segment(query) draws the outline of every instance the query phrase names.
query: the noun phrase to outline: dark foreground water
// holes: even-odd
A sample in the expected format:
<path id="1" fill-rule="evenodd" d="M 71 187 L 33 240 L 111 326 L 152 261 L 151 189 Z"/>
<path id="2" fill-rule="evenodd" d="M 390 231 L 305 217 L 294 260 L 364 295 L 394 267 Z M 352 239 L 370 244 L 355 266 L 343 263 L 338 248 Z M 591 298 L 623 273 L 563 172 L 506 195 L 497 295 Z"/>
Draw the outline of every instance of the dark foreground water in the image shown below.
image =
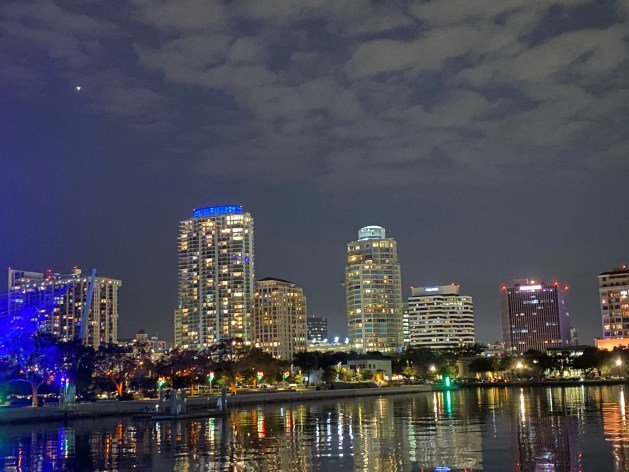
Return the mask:
<path id="1" fill-rule="evenodd" d="M 159 424 L 128 419 L 103 419 L 76 421 L 66 426 L 49 424 L 0 427 L 0 469 L 6 471 L 101 470 L 208 471 L 218 470 L 355 471 L 480 470 L 505 471 L 629 471 L 629 428 L 625 402 L 629 393 L 618 387 L 535 388 L 517 389 L 497 388 L 305 403 L 244 409 L 232 412 L 230 416 Z"/>

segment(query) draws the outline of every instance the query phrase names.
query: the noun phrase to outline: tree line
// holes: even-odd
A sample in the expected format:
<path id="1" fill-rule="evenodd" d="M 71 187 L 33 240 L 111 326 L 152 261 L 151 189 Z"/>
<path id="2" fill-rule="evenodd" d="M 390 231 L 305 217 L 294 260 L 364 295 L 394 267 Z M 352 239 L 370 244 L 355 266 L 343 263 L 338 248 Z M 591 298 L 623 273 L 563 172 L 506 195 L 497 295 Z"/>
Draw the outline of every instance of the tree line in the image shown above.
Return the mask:
<path id="1" fill-rule="evenodd" d="M 80 399 L 93 399 L 98 393 L 115 391 L 118 398 L 129 399 L 131 391 L 151 396 L 156 394 L 159 388 L 187 388 L 193 392 L 209 387 L 228 387 L 233 390 L 242 386 L 274 385 L 282 381 L 295 384 L 308 383 L 313 372 L 320 369 L 322 382 L 372 380 L 374 372 L 355 372 L 342 367 L 348 359 L 373 358 L 391 358 L 393 373 L 409 382 L 430 380 L 445 375 L 455 378 L 459 376 L 459 360 L 464 359 L 471 375 L 490 375 L 504 378 L 539 379 L 545 376 L 562 376 L 571 369 L 578 370 L 586 377 L 600 376 L 604 373 L 624 375 L 629 362 L 629 350 L 602 351 L 592 347 L 585 348 L 583 355 L 573 356 L 568 351 L 554 355 L 530 351 L 521 356 L 482 356 L 484 346 L 478 344 L 450 350 L 435 350 L 427 348 L 409 348 L 400 353 L 386 356 L 377 351 L 364 354 L 339 352 L 326 353 L 306 351 L 297 353 L 292 361 L 279 360 L 257 348 L 245 345 L 238 339 L 225 340 L 203 350 L 175 348 L 157 357 L 153 356 L 148 344 L 134 343 L 128 345 L 108 344 L 95 350 L 77 341 L 62 341 L 47 333 L 37 332 L 27 338 L 0 346 L 0 390 L 11 391 L 16 383 L 24 383 L 29 386 L 33 406 L 39 406 L 39 391 L 56 392 L 66 381 L 75 385 Z"/>

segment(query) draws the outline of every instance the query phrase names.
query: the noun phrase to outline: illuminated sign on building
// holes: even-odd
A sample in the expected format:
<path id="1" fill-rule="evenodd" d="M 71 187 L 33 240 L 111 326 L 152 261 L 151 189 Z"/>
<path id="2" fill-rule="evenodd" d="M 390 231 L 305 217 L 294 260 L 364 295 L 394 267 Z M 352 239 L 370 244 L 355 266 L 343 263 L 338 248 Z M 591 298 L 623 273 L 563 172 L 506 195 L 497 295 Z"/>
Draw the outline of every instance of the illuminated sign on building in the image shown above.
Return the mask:
<path id="1" fill-rule="evenodd" d="M 221 206 L 215 206 L 196 209 L 193 212 L 193 218 L 199 218 L 209 216 L 217 215 L 232 214 L 242 214 L 243 210 L 241 206 L 237 205 L 223 205 Z"/>
<path id="2" fill-rule="evenodd" d="M 428 292 L 438 292 L 439 290 L 439 288 L 437 287 L 429 287 L 425 288 L 425 291 Z"/>
<path id="3" fill-rule="evenodd" d="M 519 289 L 521 291 L 532 291 L 541 290 L 543 286 L 539 285 L 530 285 L 528 286 L 520 286 Z"/>

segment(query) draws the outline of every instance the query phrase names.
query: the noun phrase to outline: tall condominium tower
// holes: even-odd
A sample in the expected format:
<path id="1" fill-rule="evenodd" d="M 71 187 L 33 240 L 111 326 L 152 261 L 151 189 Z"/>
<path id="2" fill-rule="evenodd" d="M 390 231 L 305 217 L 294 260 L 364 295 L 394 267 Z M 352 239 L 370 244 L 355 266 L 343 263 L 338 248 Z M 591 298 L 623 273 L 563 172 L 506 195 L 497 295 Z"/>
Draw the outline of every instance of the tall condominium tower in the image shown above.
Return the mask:
<path id="1" fill-rule="evenodd" d="M 295 353 L 306 350 L 307 340 L 306 301 L 303 290 L 290 281 L 274 278 L 264 278 L 257 282 L 253 298 L 253 344 L 276 358 L 287 360 L 292 360 Z"/>
<path id="2" fill-rule="evenodd" d="M 307 321 L 307 335 L 308 341 L 315 342 L 322 342 L 328 339 L 328 327 L 327 318 L 318 316 L 308 316 Z"/>
<path id="3" fill-rule="evenodd" d="M 609 272 L 601 273 L 598 277 L 602 326 L 602 334 L 604 339 L 617 338 L 629 338 L 629 271 L 624 265 Z"/>
<path id="4" fill-rule="evenodd" d="M 345 282 L 348 325 L 349 348 L 360 352 L 372 351 L 395 352 L 403 347 L 403 311 L 400 266 L 397 260 L 397 244 L 394 239 L 386 237 L 385 229 L 378 226 L 368 226 L 359 230 L 358 239 L 347 244 L 347 264 L 345 270 Z"/>
<path id="5" fill-rule="evenodd" d="M 29 304 L 47 306 L 42 323 L 42 329 L 64 340 L 70 340 L 79 338 L 80 323 L 87 297 L 90 276 L 83 273 L 77 266 L 70 274 L 53 273 L 51 269 L 44 273 L 30 272 L 21 270 L 9 269 L 8 276 L 10 309 Z M 118 342 L 118 319 L 119 315 L 118 296 L 119 288 L 123 285 L 120 280 L 100 276 L 95 279 L 94 290 L 88 317 L 87 331 L 84 340 L 85 344 L 96 349 L 103 344 Z"/>
<path id="6" fill-rule="evenodd" d="M 251 340 L 251 303 L 254 286 L 254 258 L 253 217 L 240 206 L 228 205 L 208 207 L 194 210 L 192 217 L 180 222 L 178 242 L 178 306 L 175 312 L 175 345 L 187 348 L 202 349 L 222 340 L 237 338 L 248 344 Z"/>
<path id="7" fill-rule="evenodd" d="M 568 286 L 563 286 L 556 282 L 552 284 L 525 279 L 518 279 L 511 288 L 505 285 L 501 286 L 501 305 L 504 341 L 508 352 L 515 353 L 523 353 L 530 349 L 545 352 L 548 347 L 567 346 L 571 345 L 569 315 L 565 302 Z"/>
<path id="8" fill-rule="evenodd" d="M 475 343 L 475 335 L 472 296 L 460 295 L 459 285 L 452 284 L 443 286 L 421 287 L 412 287 L 407 310 L 409 337 L 411 346 L 420 346 L 438 349 L 453 348 Z"/>

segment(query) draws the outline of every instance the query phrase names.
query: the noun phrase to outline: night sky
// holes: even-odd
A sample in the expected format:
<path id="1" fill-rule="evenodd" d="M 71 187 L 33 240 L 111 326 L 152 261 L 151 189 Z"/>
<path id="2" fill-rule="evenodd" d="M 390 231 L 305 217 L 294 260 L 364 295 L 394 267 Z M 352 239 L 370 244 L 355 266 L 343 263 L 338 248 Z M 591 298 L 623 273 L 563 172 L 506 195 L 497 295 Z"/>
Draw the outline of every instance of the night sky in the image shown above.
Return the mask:
<path id="1" fill-rule="evenodd" d="M 457 282 L 474 298 L 478 339 L 484 343 L 501 338 L 498 286 L 523 276 L 570 284 L 569 309 L 583 343 L 600 334 L 596 275 L 629 260 L 628 178 L 629 174 L 629 1 L 445 0 L 426 2 L 282 0 L 212 2 L 208 0 L 60 1 L 0 1 L 0 191 L 0 283 L 6 287 L 6 267 L 67 272 L 74 263 L 122 280 L 120 337 L 131 337 L 140 327 L 171 340 L 176 294 L 176 239 L 179 220 L 189 217 L 196 206 L 239 203 L 255 217 L 256 278 L 271 276 L 292 280 L 306 290 L 309 312 L 330 318 L 330 334 L 346 335 L 343 280 L 346 245 L 364 224 L 382 225 L 398 242 L 406 298 L 409 285 Z"/>

